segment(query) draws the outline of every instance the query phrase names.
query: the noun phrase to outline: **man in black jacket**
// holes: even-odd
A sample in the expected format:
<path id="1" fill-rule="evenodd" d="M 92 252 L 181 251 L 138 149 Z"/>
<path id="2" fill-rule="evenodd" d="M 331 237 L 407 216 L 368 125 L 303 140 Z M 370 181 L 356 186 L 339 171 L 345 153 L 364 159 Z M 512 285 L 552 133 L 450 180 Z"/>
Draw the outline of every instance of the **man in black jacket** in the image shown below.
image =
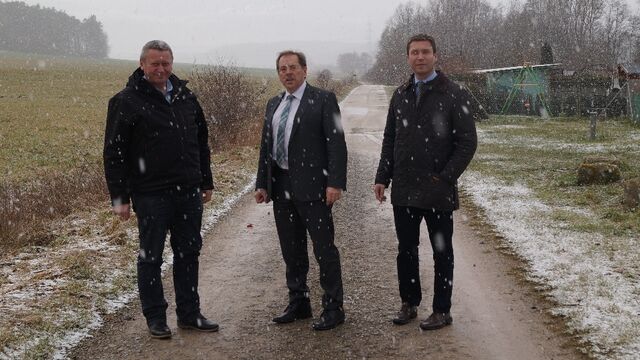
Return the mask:
<path id="1" fill-rule="evenodd" d="M 420 224 L 425 219 L 433 252 L 435 274 L 432 314 L 420 323 L 420 327 L 425 330 L 437 329 L 453 323 L 450 315 L 454 260 L 452 243 L 453 227 L 453 211 L 458 208 L 457 180 L 466 168 L 474 155 L 477 144 L 476 134 L 469 94 L 462 88 L 451 81 L 441 72 L 433 70 L 437 59 L 435 41 L 431 36 L 420 34 L 411 38 L 407 44 L 408 62 L 414 73 L 410 80 L 395 90 L 390 103 L 374 190 L 377 201 L 384 201 L 385 188 L 392 184 L 391 196 L 396 232 L 399 243 L 397 261 L 397 267 L 402 305 L 398 314 L 393 320 L 394 324 L 403 325 L 417 317 L 417 309 L 421 301 L 418 252 Z"/>
<path id="2" fill-rule="evenodd" d="M 139 292 L 142 310 L 153 338 L 170 338 L 172 333 L 166 322 L 167 303 L 164 297 L 161 276 L 162 255 L 167 232 L 171 232 L 170 241 L 174 255 L 173 269 L 178 327 L 203 331 L 218 331 L 218 325 L 208 320 L 201 314 L 198 291 L 198 259 L 202 243 L 200 232 L 203 204 L 211 199 L 213 185 L 207 127 L 202 110 L 194 94 L 186 86 L 186 82 L 172 74 L 173 53 L 169 45 L 162 41 L 154 40 L 144 45 L 140 58 L 140 67 L 130 76 L 127 86 L 109 101 L 104 148 L 105 174 L 114 212 L 123 220 L 130 218 L 130 201 L 137 215 L 139 232 L 140 249 L 137 263 Z"/>
<path id="3" fill-rule="evenodd" d="M 334 94 L 314 87 L 306 83 L 307 66 L 304 54 L 292 51 L 284 51 L 279 54 L 276 63 L 279 78 L 286 90 L 268 102 L 265 116 L 256 184 L 255 200 L 259 203 L 273 201 L 274 215 L 284 261 L 286 265 L 286 278 L 289 291 L 289 303 L 283 314 L 272 320 L 277 323 L 287 323 L 313 316 L 308 296 L 307 275 L 309 266 L 307 250 L 307 230 L 311 238 L 315 256 L 319 264 L 321 285 L 324 291 L 322 303 L 324 310 L 319 320 L 312 325 L 315 330 L 331 329 L 344 322 L 343 293 L 339 253 L 334 243 L 334 228 L 332 216 L 332 205 L 339 199 L 346 186 L 347 149 L 341 124 L 339 108 Z"/>

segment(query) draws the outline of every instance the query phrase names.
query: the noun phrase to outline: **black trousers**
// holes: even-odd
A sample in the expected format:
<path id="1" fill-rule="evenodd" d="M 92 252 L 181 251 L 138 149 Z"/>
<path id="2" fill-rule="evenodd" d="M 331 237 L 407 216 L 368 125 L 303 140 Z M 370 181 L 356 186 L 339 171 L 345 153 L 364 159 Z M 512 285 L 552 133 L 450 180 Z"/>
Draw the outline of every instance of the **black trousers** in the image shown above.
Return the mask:
<path id="1" fill-rule="evenodd" d="M 343 306 L 343 290 L 339 252 L 334 243 L 334 229 L 331 208 L 322 200 L 302 202 L 291 199 L 291 192 L 290 179 L 287 172 L 274 166 L 272 196 L 275 221 L 281 247 L 282 254 L 286 267 L 286 280 L 289 291 L 289 302 L 308 301 L 309 289 L 307 285 L 307 278 L 309 267 L 307 247 L 307 231 L 311 238 L 315 257 L 319 265 L 320 275 L 320 284 L 324 291 L 322 301 L 323 309 L 334 310 Z"/>
<path id="2" fill-rule="evenodd" d="M 198 290 L 198 259 L 202 245 L 200 232 L 203 208 L 201 195 L 198 187 L 188 189 L 173 189 L 151 194 L 134 194 L 133 203 L 138 219 L 140 249 L 137 264 L 139 292 L 143 314 L 149 323 L 159 320 L 166 320 L 167 303 L 164 296 L 161 275 L 162 255 L 167 233 L 170 232 L 170 242 L 173 252 L 173 273 L 176 298 L 176 312 L 179 319 L 189 322 L 200 313 L 200 304 Z"/>
<path id="3" fill-rule="evenodd" d="M 433 253 L 435 275 L 434 282 L 434 293 L 432 307 L 433 312 L 445 313 L 450 311 L 453 280 L 454 258 L 452 243 L 453 229 L 453 211 L 441 211 L 420 209 L 415 207 L 393 206 L 396 232 L 399 243 L 397 261 L 397 267 L 401 300 L 415 306 L 419 305 L 422 298 L 419 269 L 419 260 L 418 251 L 421 221 L 425 218 Z"/>

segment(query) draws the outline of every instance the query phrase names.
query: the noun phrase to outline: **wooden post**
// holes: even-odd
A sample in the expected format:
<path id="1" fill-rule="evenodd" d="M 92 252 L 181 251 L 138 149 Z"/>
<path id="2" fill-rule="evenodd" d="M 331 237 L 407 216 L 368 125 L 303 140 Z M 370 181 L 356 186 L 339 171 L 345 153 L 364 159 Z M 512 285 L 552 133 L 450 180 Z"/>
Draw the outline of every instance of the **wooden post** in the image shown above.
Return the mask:
<path id="1" fill-rule="evenodd" d="M 595 140 L 596 138 L 597 115 L 597 112 L 595 111 L 591 111 L 590 114 L 590 140 Z"/>
<path id="2" fill-rule="evenodd" d="M 627 93 L 628 113 L 631 119 L 632 123 L 636 123 L 636 119 L 634 118 L 633 107 L 633 98 L 631 97 L 630 82 L 631 79 L 627 79 L 626 84 L 627 89 Z"/>

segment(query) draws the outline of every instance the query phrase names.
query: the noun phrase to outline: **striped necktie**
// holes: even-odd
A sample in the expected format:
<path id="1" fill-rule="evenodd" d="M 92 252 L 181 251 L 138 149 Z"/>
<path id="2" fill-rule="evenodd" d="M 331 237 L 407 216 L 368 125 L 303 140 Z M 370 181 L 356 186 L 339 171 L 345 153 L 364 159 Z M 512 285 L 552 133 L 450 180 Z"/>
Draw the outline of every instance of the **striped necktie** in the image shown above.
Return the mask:
<path id="1" fill-rule="evenodd" d="M 288 95 L 286 99 L 285 105 L 280 116 L 278 127 L 277 136 L 276 157 L 276 161 L 278 165 L 282 168 L 288 168 L 288 160 L 285 151 L 285 130 L 291 107 L 292 100 L 295 98 L 293 95 Z"/>

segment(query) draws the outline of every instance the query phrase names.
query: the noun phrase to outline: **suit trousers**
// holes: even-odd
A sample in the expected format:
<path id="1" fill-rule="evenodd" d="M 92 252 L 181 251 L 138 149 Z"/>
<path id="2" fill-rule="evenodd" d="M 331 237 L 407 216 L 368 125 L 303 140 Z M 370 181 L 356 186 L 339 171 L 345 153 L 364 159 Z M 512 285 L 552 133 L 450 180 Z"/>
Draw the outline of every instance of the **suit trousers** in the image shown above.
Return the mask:
<path id="1" fill-rule="evenodd" d="M 137 263 L 139 293 L 143 313 L 149 324 L 155 321 L 166 320 L 167 303 L 164 296 L 161 275 L 162 256 L 167 233 L 170 232 L 170 242 L 173 252 L 173 274 L 176 299 L 176 311 L 178 318 L 183 321 L 190 321 L 200 313 L 200 303 L 198 291 L 198 275 L 199 263 L 198 259 L 202 245 L 200 232 L 203 208 L 200 190 L 194 187 L 189 189 L 173 189 L 147 194 L 133 194 L 133 204 L 138 220 L 140 247 Z"/>
<path id="2" fill-rule="evenodd" d="M 339 251 L 334 243 L 334 227 L 331 207 L 326 205 L 325 200 L 311 201 L 296 201 L 291 194 L 291 182 L 287 171 L 274 166 L 272 196 L 275 221 L 283 258 L 286 266 L 286 280 L 289 291 L 289 302 L 308 301 L 309 289 L 307 285 L 307 277 L 309 266 L 307 247 L 307 231 L 311 238 L 315 257 L 319 265 L 320 279 L 320 284 L 324 292 L 322 299 L 323 309 L 334 310 L 343 307 L 343 289 Z"/>
<path id="3" fill-rule="evenodd" d="M 453 230 L 453 211 L 428 210 L 413 207 L 393 206 L 396 232 L 399 244 L 398 248 L 397 267 L 401 300 L 415 306 L 419 305 L 422 298 L 419 269 L 419 260 L 418 251 L 421 221 L 425 219 L 433 253 L 434 267 L 434 293 L 432 305 L 432 311 L 440 313 L 450 312 L 453 281 L 454 258 L 452 242 Z"/>

